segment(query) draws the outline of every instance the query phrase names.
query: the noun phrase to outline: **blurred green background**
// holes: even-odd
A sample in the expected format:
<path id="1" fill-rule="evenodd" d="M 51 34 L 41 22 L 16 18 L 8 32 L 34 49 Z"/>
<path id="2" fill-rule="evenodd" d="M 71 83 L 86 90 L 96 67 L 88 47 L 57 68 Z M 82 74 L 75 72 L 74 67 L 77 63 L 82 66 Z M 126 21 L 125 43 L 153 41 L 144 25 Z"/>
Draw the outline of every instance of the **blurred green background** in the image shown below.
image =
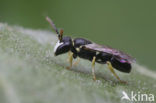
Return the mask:
<path id="1" fill-rule="evenodd" d="M 22 26 L 27 28 L 38 29 L 51 29 L 49 25 L 45 20 L 45 17 L 48 16 L 52 18 L 55 23 L 57 27 L 65 29 L 65 35 L 69 35 L 73 37 L 82 37 L 87 38 L 100 44 L 110 45 L 114 48 L 120 49 L 130 54 L 135 57 L 138 62 L 156 71 L 155 65 L 156 51 L 156 39 L 155 41 L 156 35 L 156 0 L 42 0 L 0 0 L 0 22 L 5 22 L 12 25 L 17 25 Z"/>

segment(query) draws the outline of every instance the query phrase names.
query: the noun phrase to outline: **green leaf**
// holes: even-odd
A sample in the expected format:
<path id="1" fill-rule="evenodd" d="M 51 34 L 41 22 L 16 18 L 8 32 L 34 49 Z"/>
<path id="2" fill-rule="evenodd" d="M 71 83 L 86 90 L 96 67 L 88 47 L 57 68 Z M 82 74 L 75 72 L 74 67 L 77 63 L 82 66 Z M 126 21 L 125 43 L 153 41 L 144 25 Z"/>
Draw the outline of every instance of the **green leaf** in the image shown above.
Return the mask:
<path id="1" fill-rule="evenodd" d="M 1 103 L 96 103 L 125 103 L 126 101 L 121 99 L 122 95 L 122 91 L 128 92 L 129 96 L 131 91 L 156 95 L 156 73 L 138 64 L 133 64 L 132 72 L 129 74 L 127 74 L 116 71 L 120 78 L 128 82 L 128 84 L 122 84 L 118 82 L 115 78 L 110 72 L 105 65 L 96 64 L 96 71 L 97 81 L 92 81 L 91 68 L 91 63 L 86 60 L 81 60 L 79 65 L 74 67 L 70 71 L 65 68 L 69 65 L 67 62 L 67 54 L 61 55 L 54 58 L 53 52 L 53 48 L 57 40 L 57 36 L 53 33 L 48 31 L 38 30 L 25 29 L 21 27 L 11 26 L 4 24 L 0 23 L 0 99 Z"/>

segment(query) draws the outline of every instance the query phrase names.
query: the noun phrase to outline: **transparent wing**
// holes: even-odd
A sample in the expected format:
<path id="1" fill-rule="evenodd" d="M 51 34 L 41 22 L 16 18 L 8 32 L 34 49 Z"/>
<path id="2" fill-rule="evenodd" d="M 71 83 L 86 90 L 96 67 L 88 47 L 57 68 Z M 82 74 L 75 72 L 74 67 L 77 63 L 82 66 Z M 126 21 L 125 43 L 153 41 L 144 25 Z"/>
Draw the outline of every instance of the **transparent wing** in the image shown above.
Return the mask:
<path id="1" fill-rule="evenodd" d="M 84 46 L 85 49 L 89 49 L 93 51 L 97 51 L 111 54 L 117 59 L 121 62 L 129 62 L 130 63 L 135 62 L 135 59 L 130 56 L 127 54 L 123 52 L 113 48 L 107 46 L 101 45 L 94 43 L 85 45 Z"/>

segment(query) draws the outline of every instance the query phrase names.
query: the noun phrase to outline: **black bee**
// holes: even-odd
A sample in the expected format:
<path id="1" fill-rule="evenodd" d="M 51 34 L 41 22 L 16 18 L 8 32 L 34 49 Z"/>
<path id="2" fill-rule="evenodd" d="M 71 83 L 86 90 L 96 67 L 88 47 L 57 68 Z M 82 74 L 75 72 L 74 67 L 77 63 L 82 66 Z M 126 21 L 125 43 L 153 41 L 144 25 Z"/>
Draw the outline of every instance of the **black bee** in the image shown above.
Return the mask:
<path id="1" fill-rule="evenodd" d="M 63 37 L 63 30 L 61 29 L 59 33 L 53 22 L 50 18 L 47 17 L 46 19 L 51 25 L 58 35 L 58 41 L 55 46 L 54 49 L 54 55 L 56 56 L 65 53 L 69 52 L 69 61 L 70 65 L 68 68 L 69 70 L 72 66 L 72 62 L 73 58 L 75 59 L 78 57 L 85 59 L 86 59 L 92 62 L 92 71 L 93 79 L 96 80 L 95 71 L 95 62 L 102 64 L 107 64 L 109 69 L 120 82 L 122 82 L 115 72 L 113 68 L 113 67 L 118 70 L 122 72 L 129 73 L 131 70 L 131 65 L 133 61 L 136 61 L 133 58 L 126 54 L 118 50 L 111 48 L 107 46 L 100 45 L 90 41 L 82 38 L 78 38 L 72 39 L 73 38 L 66 36 L 67 37 Z M 77 64 L 78 62 L 74 63 Z"/>

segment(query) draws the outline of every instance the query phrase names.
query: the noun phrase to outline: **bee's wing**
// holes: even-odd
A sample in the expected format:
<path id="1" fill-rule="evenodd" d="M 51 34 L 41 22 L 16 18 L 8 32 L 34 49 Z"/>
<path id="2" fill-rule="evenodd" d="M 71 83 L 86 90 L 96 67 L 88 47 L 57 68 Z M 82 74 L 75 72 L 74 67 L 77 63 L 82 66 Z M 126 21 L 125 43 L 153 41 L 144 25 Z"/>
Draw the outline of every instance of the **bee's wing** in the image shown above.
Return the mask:
<path id="1" fill-rule="evenodd" d="M 117 59 L 121 62 L 126 62 L 130 63 L 135 62 L 135 59 L 130 56 L 127 54 L 123 52 L 113 48 L 107 46 L 101 45 L 94 43 L 85 45 L 84 44 L 84 48 L 87 49 L 94 51 L 97 51 L 111 54 Z"/>

